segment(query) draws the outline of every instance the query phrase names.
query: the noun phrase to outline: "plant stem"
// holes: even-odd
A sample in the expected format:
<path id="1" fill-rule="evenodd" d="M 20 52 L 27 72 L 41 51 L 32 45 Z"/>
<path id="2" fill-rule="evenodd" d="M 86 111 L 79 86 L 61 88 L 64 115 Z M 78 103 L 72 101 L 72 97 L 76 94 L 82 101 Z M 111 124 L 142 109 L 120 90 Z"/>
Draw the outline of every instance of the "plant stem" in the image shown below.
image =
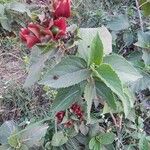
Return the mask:
<path id="1" fill-rule="evenodd" d="M 139 16 L 140 26 L 141 29 L 143 33 L 144 30 L 143 27 L 143 23 L 141 13 L 139 8 L 140 8 L 138 0 L 135 0 L 137 11 Z"/>

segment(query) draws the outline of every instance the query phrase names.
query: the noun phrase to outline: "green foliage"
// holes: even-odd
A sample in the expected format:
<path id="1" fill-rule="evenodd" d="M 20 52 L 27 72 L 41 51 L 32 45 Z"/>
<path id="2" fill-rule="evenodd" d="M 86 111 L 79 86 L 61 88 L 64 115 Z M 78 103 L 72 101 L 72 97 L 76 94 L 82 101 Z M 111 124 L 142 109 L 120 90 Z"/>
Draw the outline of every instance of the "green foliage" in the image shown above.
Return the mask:
<path id="1" fill-rule="evenodd" d="M 118 31 L 128 29 L 129 27 L 129 23 L 127 15 L 118 15 L 113 18 L 112 19 L 109 23 L 108 21 L 107 27 L 111 30 L 114 31 Z"/>
<path id="2" fill-rule="evenodd" d="M 26 15 L 30 16 L 30 11 L 28 7 L 24 2 L 24 4 L 19 2 L 14 2 L 16 1 L 4 4 L 0 4 L 0 23 L 3 29 L 4 29 L 10 32 L 14 30 L 12 26 L 12 25 L 14 22 L 14 21 L 18 23 L 19 24 L 24 25 L 23 21 L 21 19 L 20 21 L 20 16 L 23 14 L 28 14 Z"/>
<path id="3" fill-rule="evenodd" d="M 86 80 L 90 75 L 90 70 L 89 70 L 85 67 L 87 66 L 85 61 L 82 58 L 74 56 L 70 56 L 63 59 L 63 60 L 52 69 L 45 74 L 43 78 L 41 82 L 40 80 L 40 84 L 43 84 L 49 86 L 53 88 L 63 88 L 67 87 L 80 83 L 82 81 Z"/>
<path id="4" fill-rule="evenodd" d="M 112 67 L 116 72 L 121 80 L 125 83 L 133 82 L 140 78 L 142 78 L 142 77 L 138 71 L 132 66 L 133 65 L 129 63 L 126 59 L 121 56 L 114 54 L 112 55 L 111 55 L 104 57 L 104 62 L 111 65 Z"/>
<path id="5" fill-rule="evenodd" d="M 94 63 L 96 65 L 102 64 L 101 63 L 103 58 L 103 45 L 101 40 L 98 34 L 99 33 L 97 33 L 95 38 L 94 38 L 90 47 L 91 47 L 90 57 L 89 60 L 89 64 Z"/>
<path id="6" fill-rule="evenodd" d="M 104 145 L 112 144 L 115 139 L 115 134 L 111 132 L 107 132 L 109 133 L 101 133 L 98 135 L 94 137 L 90 140 L 89 145 L 90 150 L 102 150 Z"/>
<path id="7" fill-rule="evenodd" d="M 150 14 L 150 1 L 148 0 L 140 0 L 141 7 L 143 11 L 145 16 L 149 16 Z"/>
<path id="8" fill-rule="evenodd" d="M 66 137 L 62 131 L 58 132 L 57 132 L 53 135 L 52 142 L 52 146 L 60 146 L 66 143 L 68 140 L 67 135 Z"/>
<path id="9" fill-rule="evenodd" d="M 79 86 L 73 86 L 71 87 L 58 90 L 58 94 L 57 94 L 52 106 L 52 110 L 55 114 L 55 112 L 59 112 L 59 111 L 67 109 L 73 102 L 80 100 L 81 92 L 81 90 Z"/>
<path id="10" fill-rule="evenodd" d="M 82 14 L 77 14 L 86 17 L 80 18 L 82 28 L 80 28 L 78 37 L 68 29 L 69 33 L 68 39 L 52 43 L 40 45 L 32 49 L 30 60 L 28 63 L 28 76 L 23 87 L 28 88 L 32 86 L 37 82 L 44 86 L 45 95 L 55 91 L 56 96 L 52 102 L 52 106 L 48 108 L 48 113 L 44 114 L 44 117 L 48 115 L 53 117 L 40 121 L 49 123 L 49 130 L 47 124 L 32 124 L 26 127 L 26 123 L 22 125 L 25 129 L 18 127 L 12 122 L 5 122 L 0 128 L 0 150 L 9 149 L 25 150 L 43 145 L 39 150 L 67 150 L 71 149 L 76 150 L 80 149 L 103 150 L 113 150 L 118 149 L 127 150 L 133 150 L 137 149 L 144 150 L 148 150 L 150 138 L 146 134 L 146 125 L 149 112 L 145 109 L 149 109 L 148 98 L 140 100 L 143 95 L 143 90 L 150 89 L 150 59 L 149 22 L 142 16 L 144 24 L 144 32 L 136 33 L 139 29 L 139 23 L 135 6 L 135 1 L 128 2 L 128 7 L 125 1 L 110 1 L 106 0 L 102 1 L 92 1 L 92 5 L 89 0 L 84 0 L 80 1 L 72 1 L 75 10 L 82 7 L 91 11 L 82 11 Z M 13 14 L 26 14 L 30 17 L 30 10 L 23 4 L 14 2 L 6 5 L 0 5 L 0 15 L 1 25 L 6 29 L 11 31 L 11 23 L 9 23 L 9 16 L 5 13 L 9 10 Z M 72 110 L 71 105 L 77 102 L 84 106 L 82 107 L 83 118 L 78 117 L 73 112 L 79 109 Z M 140 8 L 142 9 L 145 15 L 149 15 L 149 1 L 142 1 Z M 65 113 L 62 123 L 58 123 L 55 114 L 60 111 L 64 111 Z M 28 99 L 26 104 L 22 106 L 27 110 L 37 106 L 38 100 L 31 108 L 29 105 Z M 69 118 L 72 122 L 72 126 L 68 127 L 65 120 Z M 41 110 L 45 113 L 43 109 L 44 102 L 40 95 Z M 45 14 L 46 7 L 39 10 Z M 86 23 L 88 27 L 96 27 L 94 28 L 83 28 Z M 99 27 L 103 22 L 107 27 Z M 39 112 L 37 111 L 34 113 L 40 118 Z M 23 95 L 20 99 L 26 103 Z M 73 20 L 76 12 L 72 11 Z M 10 99 L 11 103 L 16 97 Z M 139 50 L 141 54 L 135 54 Z M 133 51 L 133 55 L 130 56 L 131 51 Z M 17 105 L 22 104 L 17 101 Z M 96 5 L 91 9 L 94 3 Z M 113 32 L 110 33 L 107 28 Z M 135 91 L 138 97 L 135 97 Z M 115 51 L 119 54 L 114 54 Z M 118 55 L 122 54 L 124 57 Z M 124 58 L 127 57 L 129 61 Z M 50 103 L 51 99 L 47 102 Z M 27 111 L 26 113 L 31 113 Z"/>
<path id="11" fill-rule="evenodd" d="M 96 96 L 96 90 L 94 80 L 93 82 L 92 80 L 88 82 L 85 88 L 84 95 L 84 97 L 86 101 L 87 105 L 87 112 L 88 118 L 87 122 L 90 123 L 91 121 L 91 119 L 90 114 L 93 100 Z"/>

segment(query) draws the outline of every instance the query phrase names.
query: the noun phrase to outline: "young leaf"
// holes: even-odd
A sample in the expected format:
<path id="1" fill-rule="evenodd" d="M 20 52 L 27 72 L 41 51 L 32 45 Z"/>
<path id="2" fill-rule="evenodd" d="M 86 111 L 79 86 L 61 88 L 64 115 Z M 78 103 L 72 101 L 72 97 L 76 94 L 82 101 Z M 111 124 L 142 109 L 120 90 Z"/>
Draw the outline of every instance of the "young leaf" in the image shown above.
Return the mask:
<path id="1" fill-rule="evenodd" d="M 127 117 L 127 116 L 129 112 L 129 103 L 124 94 L 123 87 L 121 82 L 118 76 L 114 70 L 112 69 L 110 65 L 106 64 L 104 64 L 100 65 L 96 70 L 92 70 L 94 71 L 96 76 L 102 80 L 114 93 L 119 97 L 122 102 L 123 103 L 125 116 Z"/>
<path id="2" fill-rule="evenodd" d="M 90 123 L 91 117 L 90 119 L 90 114 L 93 100 L 96 96 L 96 92 L 95 85 L 94 81 L 90 80 L 90 82 L 88 82 L 85 88 L 84 95 L 84 97 L 87 103 L 87 109 L 88 121 L 86 122 Z"/>
<path id="3" fill-rule="evenodd" d="M 78 44 L 78 50 L 79 56 L 86 60 L 88 62 L 90 54 L 91 49 L 90 45 L 92 44 L 92 41 L 98 32 L 98 34 L 102 42 L 103 48 L 103 52 L 104 54 L 108 54 L 112 52 L 112 37 L 110 33 L 106 27 L 102 26 L 103 27 L 95 28 L 80 28 L 79 33 L 79 37 L 80 35 L 81 39 Z"/>
<path id="4" fill-rule="evenodd" d="M 64 135 L 64 134 L 61 130 L 60 132 L 56 132 L 53 136 L 51 143 L 52 145 L 58 147 L 56 146 L 60 146 L 64 144 L 68 141 L 68 137 Z"/>
<path id="5" fill-rule="evenodd" d="M 138 71 L 124 58 L 121 56 L 114 54 L 112 55 L 111 55 L 104 57 L 104 63 L 110 64 L 111 66 L 116 72 L 121 80 L 126 83 L 131 82 L 133 82 L 140 78 L 142 78 L 142 77 Z"/>
<path id="6" fill-rule="evenodd" d="M 53 113 L 63 110 L 67 109 L 72 103 L 80 99 L 81 93 L 79 86 L 73 86 L 68 88 L 62 89 L 59 90 L 57 95 L 53 103 L 52 108 Z"/>
<path id="7" fill-rule="evenodd" d="M 109 132 L 105 133 L 100 133 L 97 137 L 96 135 L 96 140 L 100 142 L 100 144 L 105 145 L 107 145 L 113 143 L 113 142 L 115 139 L 115 134 L 112 132 Z"/>
<path id="8" fill-rule="evenodd" d="M 87 68 L 86 62 L 81 58 L 79 57 L 73 56 L 69 56 L 65 58 L 58 64 L 52 69 L 48 71 L 41 81 L 38 83 L 43 84 L 49 86 L 53 88 L 63 88 L 67 87 L 80 83 L 80 82 L 85 80 L 90 76 L 90 72 Z"/>
<path id="9" fill-rule="evenodd" d="M 96 81 L 95 86 L 96 84 L 96 90 L 97 96 L 102 97 L 102 99 L 106 101 L 110 108 L 114 109 L 115 110 L 117 106 L 116 105 L 115 99 L 113 94 L 111 90 L 109 90 L 111 89 L 107 87 L 106 84 L 100 81 Z"/>
<path id="10" fill-rule="evenodd" d="M 103 57 L 103 45 L 98 33 L 97 33 L 93 40 L 91 45 L 91 49 L 89 59 L 89 64 L 93 64 L 93 63 L 97 65 L 100 65 L 102 63 Z"/>

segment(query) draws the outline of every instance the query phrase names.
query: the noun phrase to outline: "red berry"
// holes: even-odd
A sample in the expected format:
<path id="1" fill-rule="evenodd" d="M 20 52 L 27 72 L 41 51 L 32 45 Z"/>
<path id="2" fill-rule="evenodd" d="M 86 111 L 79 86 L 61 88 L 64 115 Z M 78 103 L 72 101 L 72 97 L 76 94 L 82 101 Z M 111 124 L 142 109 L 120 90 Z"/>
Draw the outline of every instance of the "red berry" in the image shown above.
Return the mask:
<path id="1" fill-rule="evenodd" d="M 73 122 L 74 121 L 70 120 L 68 121 L 63 125 L 67 128 L 69 128 L 73 126 Z"/>
<path id="2" fill-rule="evenodd" d="M 61 123 L 64 117 L 65 113 L 64 111 L 61 111 L 56 114 L 58 124 L 59 123 Z"/>

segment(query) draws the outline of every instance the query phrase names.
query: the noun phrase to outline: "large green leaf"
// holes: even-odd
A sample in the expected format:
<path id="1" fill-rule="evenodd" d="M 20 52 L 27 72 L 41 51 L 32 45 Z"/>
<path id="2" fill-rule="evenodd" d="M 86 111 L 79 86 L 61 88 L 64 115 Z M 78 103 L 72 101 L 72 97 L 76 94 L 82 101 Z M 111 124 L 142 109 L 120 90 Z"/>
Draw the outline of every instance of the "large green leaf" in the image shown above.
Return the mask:
<path id="1" fill-rule="evenodd" d="M 55 66 L 54 67 L 53 69 L 49 70 L 40 82 L 40 84 L 43 84 L 49 86 L 53 88 L 63 88 L 67 87 L 80 83 L 80 82 L 85 80 L 90 76 L 90 72 L 87 68 L 86 62 L 81 58 L 74 56 L 69 56 L 65 58 L 60 62 L 60 63 Z"/>
<path id="2" fill-rule="evenodd" d="M 117 106 L 116 105 L 115 99 L 113 94 L 111 90 L 109 90 L 111 89 L 107 87 L 105 83 L 104 85 L 104 83 L 100 81 L 96 81 L 95 86 L 96 84 L 96 90 L 97 96 L 102 97 L 102 99 L 106 101 L 110 108 L 111 108 L 115 110 Z"/>
<path id="3" fill-rule="evenodd" d="M 91 47 L 90 55 L 89 60 L 89 64 L 93 64 L 94 63 L 96 65 L 100 65 L 101 62 L 102 64 L 103 58 L 103 47 L 102 42 L 98 34 L 99 33 L 97 33 L 92 42 Z"/>
<path id="4" fill-rule="evenodd" d="M 115 70 L 119 77 L 122 81 L 127 83 L 128 82 L 133 82 L 142 77 L 138 71 L 132 66 L 133 65 L 129 63 L 126 59 L 121 56 L 114 54 L 112 55 L 111 55 L 104 57 L 104 62 L 111 65 L 114 70 Z"/>
<path id="5" fill-rule="evenodd" d="M 23 142 L 26 146 L 31 147 L 36 146 L 40 146 L 42 144 L 41 139 L 44 138 L 45 135 L 48 128 L 48 125 L 44 124 L 46 125 L 42 124 L 44 125 L 40 124 L 37 124 L 31 127 L 28 126 L 27 130 L 26 130 L 23 132 L 22 132 L 20 136 L 21 140 L 21 141 L 25 141 Z"/>
<path id="6" fill-rule="evenodd" d="M 101 142 L 99 143 L 103 145 L 107 145 L 113 143 L 113 142 L 115 139 L 115 134 L 112 132 L 108 132 L 106 133 L 100 133 L 100 134 L 96 136 L 97 141 Z"/>
<path id="7" fill-rule="evenodd" d="M 16 129 L 17 131 L 16 124 L 13 122 L 15 121 L 7 121 L 3 123 L 0 127 L 0 143 L 3 144 L 7 144 L 8 140 L 8 138 Z"/>
<path id="8" fill-rule="evenodd" d="M 127 15 L 121 15 L 123 14 L 115 16 L 112 18 L 112 19 L 107 25 L 108 28 L 114 31 L 118 31 L 126 29 L 130 28 L 129 27 L 129 23 Z"/>
<path id="9" fill-rule="evenodd" d="M 37 47 L 33 47 L 30 58 L 30 62 L 29 66 L 28 75 L 24 84 L 24 87 L 29 87 L 31 86 L 40 79 L 41 75 L 41 73 L 44 67 L 45 67 L 45 63 L 47 59 L 49 59 L 54 55 L 54 51 L 51 51 L 47 53 L 43 54 L 43 52 L 36 46 Z"/>
<path id="10" fill-rule="evenodd" d="M 48 128 L 48 125 L 39 123 L 36 123 L 28 126 L 24 129 L 20 131 L 14 133 L 8 138 L 8 142 L 11 146 L 15 148 L 20 147 L 21 147 L 23 143 L 24 144 L 29 148 L 34 146 L 38 146 L 41 145 L 41 140 L 45 135 Z"/>
<path id="11" fill-rule="evenodd" d="M 99 36 L 102 42 L 103 48 L 103 50 L 104 54 L 108 54 L 112 52 L 112 37 L 110 33 L 106 27 L 103 26 L 99 28 L 80 28 L 79 33 L 80 38 L 81 36 L 81 40 L 79 40 L 78 47 L 78 51 L 80 56 L 86 60 L 88 62 L 89 57 L 90 55 L 91 49 L 90 45 L 91 45 L 93 40 L 97 33 L 98 33 Z"/>
<path id="12" fill-rule="evenodd" d="M 138 32 L 138 42 L 135 43 L 135 45 L 140 47 L 143 48 L 150 49 L 150 32 L 140 32 L 142 31 Z"/>
<path id="13" fill-rule="evenodd" d="M 118 76 L 114 70 L 112 69 L 110 65 L 106 64 L 103 64 L 99 66 L 95 71 L 93 70 L 94 71 L 96 76 L 102 80 L 114 93 L 119 97 L 122 102 L 123 103 L 125 116 L 127 117 L 128 114 L 130 109 L 129 110 L 130 106 L 129 108 L 129 102 L 126 98 L 125 94 L 124 93 L 122 84 Z"/>
<path id="14" fill-rule="evenodd" d="M 81 93 L 79 86 L 73 86 L 71 87 L 70 87 L 62 89 L 59 90 L 57 95 L 54 101 L 52 106 L 52 110 L 54 113 L 59 111 L 67 109 L 70 105 L 76 101 L 78 101 L 80 99 Z"/>
<path id="15" fill-rule="evenodd" d="M 86 122 L 90 123 L 91 120 L 90 115 L 92 104 L 93 100 L 96 96 L 96 91 L 95 84 L 93 80 L 90 80 L 87 84 L 85 88 L 84 95 L 84 97 L 86 101 L 87 105 L 87 109 L 88 121 Z"/>

